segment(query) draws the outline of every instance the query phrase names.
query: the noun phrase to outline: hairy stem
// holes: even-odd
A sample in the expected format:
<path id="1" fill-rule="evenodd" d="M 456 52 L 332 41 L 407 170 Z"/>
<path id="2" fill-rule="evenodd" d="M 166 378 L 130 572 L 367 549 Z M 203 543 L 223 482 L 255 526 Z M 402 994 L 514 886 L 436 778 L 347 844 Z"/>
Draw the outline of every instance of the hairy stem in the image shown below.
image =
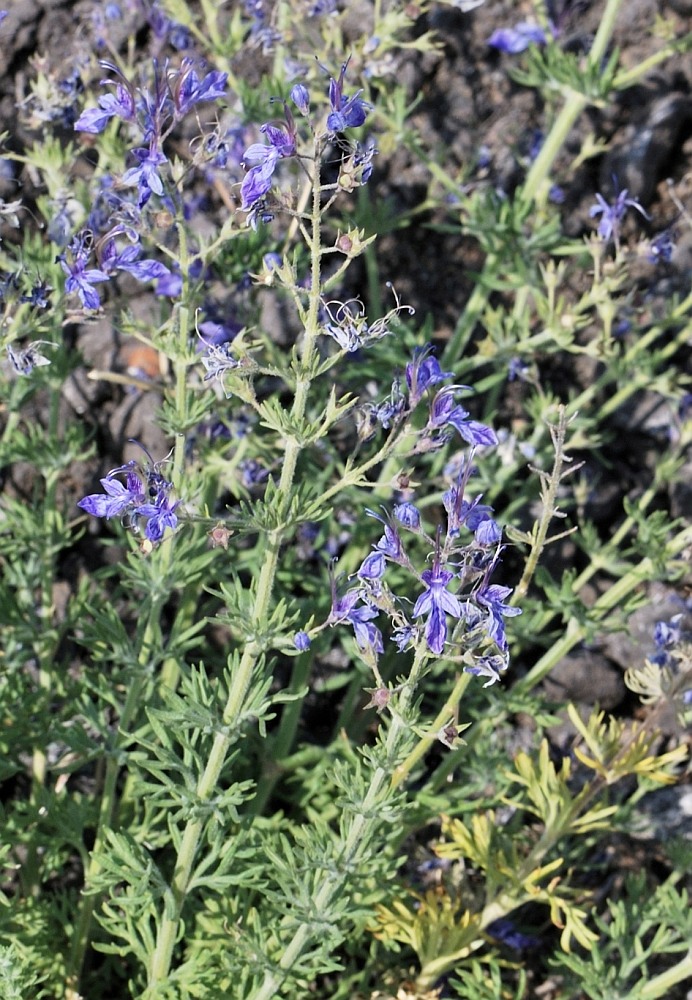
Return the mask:
<path id="1" fill-rule="evenodd" d="M 155 996 L 157 985 L 167 978 L 171 965 L 175 943 L 204 825 L 203 820 L 191 820 L 184 829 L 164 911 L 159 924 L 156 942 L 148 974 L 148 989 L 144 996 Z M 223 713 L 224 731 L 216 735 L 205 769 L 198 782 L 196 796 L 198 803 L 206 802 L 215 792 L 230 746 L 234 739 L 253 675 L 262 652 L 259 642 L 251 641 L 245 646 Z M 297 378 L 291 413 L 293 426 L 299 424 L 305 415 L 311 382 L 309 373 L 319 331 L 318 316 L 320 301 L 321 256 L 320 209 L 320 175 L 316 165 L 313 180 L 311 250 L 311 282 L 301 358 L 302 369 Z M 275 577 L 285 529 L 281 527 L 267 534 L 261 572 L 258 580 L 251 620 L 257 624 L 265 621 L 270 608 Z M 288 508 L 298 460 L 303 445 L 290 436 L 286 441 L 279 487 L 285 514 Z M 316 154 L 315 165 L 320 160 Z"/>

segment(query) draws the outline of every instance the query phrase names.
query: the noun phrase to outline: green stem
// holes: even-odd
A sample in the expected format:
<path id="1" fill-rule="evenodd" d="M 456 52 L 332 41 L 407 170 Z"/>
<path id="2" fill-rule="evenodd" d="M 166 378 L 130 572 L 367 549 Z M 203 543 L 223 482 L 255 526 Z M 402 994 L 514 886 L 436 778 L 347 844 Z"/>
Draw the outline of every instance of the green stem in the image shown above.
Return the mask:
<path id="1" fill-rule="evenodd" d="M 146 668 L 150 660 L 158 632 L 160 602 L 152 602 L 140 649 L 138 660 L 139 672 L 133 677 L 121 715 L 112 750 L 107 761 L 96 836 L 88 870 L 85 874 L 85 885 L 89 885 L 101 870 L 101 858 L 104 851 L 106 831 L 113 829 L 117 806 L 117 784 L 120 773 L 120 749 L 129 738 L 128 731 L 141 706 L 148 675 Z M 92 894 L 82 896 L 79 914 L 72 937 L 72 946 L 67 966 L 65 1000 L 80 1000 L 79 983 L 89 941 L 91 924 L 98 897 Z"/>
<path id="2" fill-rule="evenodd" d="M 522 694 L 529 691 L 545 677 L 560 659 L 567 655 L 586 634 L 586 627 L 580 624 L 574 619 L 570 619 L 564 634 L 540 659 L 529 672 L 513 686 L 513 692 Z M 591 621 L 601 621 L 609 611 L 618 606 L 642 583 L 654 578 L 655 568 L 654 561 L 647 556 L 620 579 L 613 583 L 609 588 L 595 603 L 590 611 Z M 675 559 L 692 541 L 692 526 L 688 526 L 671 540 L 666 547 L 666 555 L 669 560 Z M 542 622 L 538 624 L 536 631 L 540 634 Z"/>
<path id="3" fill-rule="evenodd" d="M 674 985 L 692 977 L 692 948 L 680 961 L 670 968 L 637 987 L 637 994 L 638 1000 L 657 1000 L 662 997 L 668 997 L 672 995 L 671 990 Z"/>
<path id="4" fill-rule="evenodd" d="M 472 675 L 468 673 L 462 673 L 458 677 L 454 687 L 426 734 L 401 764 L 396 769 L 392 777 L 392 787 L 396 788 L 407 778 L 411 771 L 427 752 L 437 739 L 439 731 L 454 715 L 461 699 L 470 681 Z"/>
<path id="5" fill-rule="evenodd" d="M 564 446 L 567 424 L 565 408 L 562 404 L 559 408 L 558 423 L 554 431 L 555 455 L 552 473 L 547 479 L 547 489 L 541 491 L 542 510 L 540 519 L 532 533 L 531 547 L 521 578 L 512 595 L 512 604 L 519 604 L 525 595 L 536 571 L 540 557 L 544 549 L 550 524 L 557 511 L 557 494 L 563 475 L 563 466 L 565 462 Z"/>
<path id="6" fill-rule="evenodd" d="M 323 881 L 314 899 L 312 911 L 315 915 L 324 914 L 344 890 L 344 884 L 347 874 L 369 849 L 374 833 L 382 821 L 379 808 L 384 796 L 391 794 L 391 774 L 388 768 L 378 765 L 374 770 L 360 810 L 351 818 L 344 835 L 338 863 L 325 872 Z M 409 737 L 409 729 L 405 718 L 412 704 L 427 658 L 426 650 L 419 650 L 416 655 L 407 684 L 402 692 L 399 710 L 392 716 L 384 746 L 384 756 L 389 762 L 398 756 Z M 273 1000 L 284 981 L 315 933 L 314 925 L 301 924 L 284 951 L 277 968 L 266 973 L 262 984 L 246 1000 Z"/>
<path id="7" fill-rule="evenodd" d="M 527 202 L 539 201 L 539 205 L 547 199 L 549 174 L 554 162 L 577 119 L 589 102 L 588 97 L 574 92 L 570 92 L 527 176 L 520 196 Z M 485 308 L 489 294 L 490 284 L 487 279 L 495 273 L 501 261 L 497 254 L 488 254 L 482 272 L 442 357 L 443 366 L 454 363 L 463 353 L 477 323 Z M 614 28 L 615 19 L 623 0 L 608 0 L 588 58 L 592 65 L 599 65 L 605 54 Z"/>
<path id="8" fill-rule="evenodd" d="M 148 988 L 144 996 L 155 997 L 158 985 L 168 977 L 181 918 L 204 825 L 202 820 L 188 821 L 182 836 L 168 896 L 160 922 L 148 976 Z M 319 333 L 319 323 L 321 263 L 320 204 L 321 193 L 318 154 L 313 180 L 311 250 L 311 282 L 301 358 L 301 370 L 298 374 L 291 412 L 291 426 L 299 426 L 304 419 L 311 382 L 309 375 Z M 196 796 L 198 803 L 206 802 L 214 793 L 231 744 L 234 740 L 254 671 L 262 652 L 260 642 L 252 641 L 247 644 L 235 673 L 223 715 L 224 731 L 216 736 L 205 769 L 198 782 Z M 263 564 L 258 580 L 251 620 L 257 623 L 265 621 L 269 611 L 281 546 L 286 529 L 280 528 L 267 533 Z M 279 489 L 284 509 L 282 513 L 287 515 L 298 459 L 303 447 L 295 438 L 286 439 Z"/>
<path id="9" fill-rule="evenodd" d="M 40 703 L 43 712 L 48 711 L 55 670 L 54 658 L 58 640 L 54 624 L 53 588 L 56 570 L 56 558 L 58 547 L 58 517 L 56 500 L 59 471 L 53 466 L 45 474 L 45 495 L 43 501 L 43 530 L 41 566 L 40 607 L 38 618 L 41 626 L 37 631 L 35 649 L 38 666 L 38 683 L 41 694 Z M 46 776 L 47 759 L 43 742 L 34 747 L 32 758 L 32 804 L 38 817 Z M 38 895 L 40 888 L 40 863 L 37 845 L 33 840 L 29 846 L 25 863 L 22 868 L 22 881 L 26 894 Z M 57 441 L 60 394 L 58 388 L 53 385 L 51 389 L 48 440 Z"/>
<path id="10" fill-rule="evenodd" d="M 313 657 L 304 655 L 294 659 L 294 669 L 288 693 L 295 698 L 284 706 L 278 732 L 272 743 L 272 752 L 266 756 L 270 766 L 265 767 L 258 782 L 256 794 L 251 803 L 249 811 L 253 816 L 262 814 L 277 782 L 283 773 L 283 761 L 289 754 L 293 746 L 303 705 L 299 695 L 308 681 L 313 661 Z"/>
<path id="11" fill-rule="evenodd" d="M 455 363 L 465 352 L 474 330 L 486 307 L 490 289 L 485 279 L 494 274 L 498 267 L 500 259 L 497 254 L 489 253 L 485 260 L 482 273 L 475 285 L 452 335 L 442 354 L 441 363 L 443 368 Z"/>

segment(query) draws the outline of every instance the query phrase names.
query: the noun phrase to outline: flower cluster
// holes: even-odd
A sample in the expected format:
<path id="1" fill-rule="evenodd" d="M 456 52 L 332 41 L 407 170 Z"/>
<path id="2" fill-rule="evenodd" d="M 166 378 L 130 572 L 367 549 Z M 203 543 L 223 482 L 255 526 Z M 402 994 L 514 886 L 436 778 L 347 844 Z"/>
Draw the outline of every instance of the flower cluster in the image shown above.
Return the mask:
<path id="1" fill-rule="evenodd" d="M 92 516 L 105 518 L 120 517 L 125 519 L 128 526 L 136 533 L 140 530 L 140 523 L 144 522 L 144 536 L 151 544 L 160 541 L 167 527 L 174 531 L 178 522 L 176 511 L 180 501 L 172 502 L 170 496 L 173 486 L 160 472 L 160 465 L 151 461 L 143 465 L 133 460 L 111 471 L 100 481 L 105 493 L 88 495 L 78 502 L 78 506 Z M 119 475 L 125 475 L 125 483 L 118 479 Z"/>
<path id="2" fill-rule="evenodd" d="M 250 167 L 241 185 L 242 210 L 249 213 L 248 222 L 254 229 L 259 221 L 268 221 L 273 217 L 266 207 L 265 200 L 272 186 L 274 173 L 280 160 L 297 156 L 297 132 L 295 122 L 288 104 L 284 102 L 284 121 L 267 122 L 260 127 L 260 132 L 267 138 L 267 143 L 252 143 L 243 155 L 243 162 Z M 330 110 L 327 117 L 325 139 L 335 139 L 348 128 L 358 127 L 364 124 L 370 105 L 361 98 L 361 89 L 348 98 L 344 94 L 344 79 L 348 64 L 347 60 L 342 66 L 338 79 L 329 78 L 329 98 Z M 354 183 L 366 183 L 372 171 L 372 159 L 375 153 L 373 144 L 364 148 L 357 145 L 350 163 L 350 172 L 354 177 Z M 291 90 L 290 99 L 301 115 L 308 118 L 310 110 L 310 95 L 304 84 L 296 84 Z"/>
<path id="3" fill-rule="evenodd" d="M 166 63 L 162 68 L 155 60 L 153 66 L 153 79 L 150 86 L 136 85 L 126 79 L 115 65 L 108 62 L 100 63 L 104 68 L 116 75 L 115 91 L 98 97 L 98 107 L 85 110 L 74 124 L 74 130 L 94 134 L 102 132 L 112 119 L 117 119 L 133 127 L 138 134 L 141 145 L 132 150 L 134 165 L 124 173 L 121 182 L 125 187 L 136 187 L 138 207 L 143 207 L 153 194 L 161 196 L 164 189 L 160 171 L 168 160 L 162 149 L 163 141 L 192 108 L 198 104 L 224 97 L 228 74 L 218 71 L 211 71 L 200 78 L 193 60 L 185 57 L 178 68 L 172 68 Z M 112 80 L 103 80 L 102 84 L 112 84 Z"/>
<path id="4" fill-rule="evenodd" d="M 58 255 L 57 259 L 66 275 L 65 289 L 67 293 L 76 293 L 85 309 L 97 310 L 102 303 L 95 285 L 108 281 L 119 272 L 127 272 L 140 281 L 157 281 L 157 294 L 176 294 L 176 286 L 170 287 L 171 272 L 165 265 L 152 259 L 142 259 L 142 250 L 138 236 L 133 230 L 116 227 L 94 245 L 93 235 L 88 229 L 76 234 L 66 251 Z M 129 242 L 123 247 L 118 246 L 118 238 L 124 235 Z M 90 266 L 95 262 L 97 266 Z"/>
<path id="5" fill-rule="evenodd" d="M 244 152 L 243 163 L 252 164 L 241 185 L 242 211 L 251 211 L 256 204 L 261 201 L 271 188 L 273 175 L 279 160 L 296 155 L 296 132 L 294 120 L 289 107 L 284 104 L 285 123 L 266 123 L 259 129 L 267 138 L 269 144 L 254 143 Z"/>
<path id="6" fill-rule="evenodd" d="M 358 647 L 372 661 L 385 650 L 383 636 L 375 621 L 383 612 L 392 625 L 391 640 L 400 651 L 423 641 L 431 654 L 473 652 L 473 663 L 465 669 L 488 678 L 488 685 L 497 681 L 509 662 L 504 619 L 521 613 L 507 602 L 512 590 L 489 581 L 500 558 L 502 533 L 490 507 L 481 503 L 481 496 L 466 500 L 466 488 L 473 471 L 472 458 L 476 448 L 497 445 L 497 438 L 491 428 L 473 419 L 454 399 L 461 386 L 451 385 L 437 390 L 429 401 L 429 421 L 420 432 L 421 441 L 436 442 L 452 428 L 471 446 L 471 456 L 460 464 L 455 480 L 441 499 L 446 515 L 446 531 L 433 538 L 425 533 L 419 509 L 408 498 L 395 505 L 391 515 L 366 512 L 383 524 L 384 532 L 356 573 L 357 584 L 340 593 L 333 584 L 332 609 L 325 625 L 351 624 Z M 401 415 L 408 413 L 438 384 L 452 375 L 443 371 L 428 348 L 418 351 L 406 369 L 407 400 L 401 393 Z M 395 595 L 384 580 L 389 566 L 394 565 L 415 576 L 422 588 L 411 611 L 406 610 L 407 597 Z M 419 574 L 406 550 L 403 531 L 423 539 L 432 549 L 432 565 Z M 295 639 L 298 650 L 307 649 L 310 634 L 300 632 Z"/>

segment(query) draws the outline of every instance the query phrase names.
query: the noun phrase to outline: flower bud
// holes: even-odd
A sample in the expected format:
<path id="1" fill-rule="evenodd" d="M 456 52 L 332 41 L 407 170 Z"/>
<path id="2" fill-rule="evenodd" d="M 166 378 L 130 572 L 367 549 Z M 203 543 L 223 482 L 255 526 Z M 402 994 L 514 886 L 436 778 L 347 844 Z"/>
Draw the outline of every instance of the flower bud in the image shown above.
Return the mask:
<path id="1" fill-rule="evenodd" d="M 295 84 L 290 91 L 290 98 L 296 106 L 301 114 L 305 116 L 309 115 L 309 90 L 302 84 Z"/>

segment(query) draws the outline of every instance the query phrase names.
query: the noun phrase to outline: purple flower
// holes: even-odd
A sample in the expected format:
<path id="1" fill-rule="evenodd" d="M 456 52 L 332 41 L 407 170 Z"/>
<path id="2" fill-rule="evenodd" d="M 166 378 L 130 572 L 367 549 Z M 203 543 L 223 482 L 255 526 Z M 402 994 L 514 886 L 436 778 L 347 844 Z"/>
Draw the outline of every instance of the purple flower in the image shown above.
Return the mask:
<path id="1" fill-rule="evenodd" d="M 330 77 L 329 90 L 329 98 L 331 111 L 327 118 L 327 129 L 332 134 L 339 134 L 349 127 L 358 127 L 364 123 L 371 105 L 359 98 L 362 90 L 357 91 L 352 97 L 344 100 L 343 91 L 343 83 L 348 64 L 348 60 L 342 65 L 338 81 Z"/>
<path id="2" fill-rule="evenodd" d="M 496 644 L 499 649 L 504 652 L 507 648 L 507 643 L 505 635 L 503 617 L 513 617 L 522 613 L 520 609 L 504 603 L 505 599 L 512 593 L 511 588 L 498 585 L 488 585 L 480 588 L 476 595 L 476 602 L 487 609 L 489 613 L 487 624 L 487 634 Z"/>
<path id="3" fill-rule="evenodd" d="M 480 504 L 481 495 L 470 501 L 465 500 L 463 487 L 452 486 L 442 497 L 448 520 L 448 526 L 447 530 L 449 535 L 458 535 L 462 527 L 475 532 L 481 524 L 491 519 L 493 508 L 487 505 Z"/>
<path id="4" fill-rule="evenodd" d="M 654 653 L 648 657 L 651 661 L 661 667 L 670 665 L 671 661 L 670 651 L 681 641 L 682 633 L 681 624 L 683 616 L 681 613 L 674 616 L 668 621 L 658 621 L 655 626 L 653 638 L 656 649 Z"/>
<path id="5" fill-rule="evenodd" d="M 495 31 L 487 40 L 488 45 L 508 54 L 517 54 L 525 50 L 532 44 L 543 45 L 547 40 L 547 35 L 541 26 L 533 22 L 523 21 L 511 28 L 502 28 Z"/>
<path id="6" fill-rule="evenodd" d="M 524 360 L 516 356 L 510 359 L 508 366 L 508 381 L 513 381 L 517 379 L 521 381 L 526 381 L 529 370 L 529 366 Z"/>
<path id="7" fill-rule="evenodd" d="M 465 441 L 470 444 L 484 446 L 495 445 L 499 442 L 494 431 L 488 426 L 468 418 L 470 414 L 455 402 L 455 391 L 465 386 L 448 386 L 439 391 L 432 402 L 430 411 L 429 428 L 435 430 L 441 429 L 448 425 L 454 427 Z"/>
<path id="8" fill-rule="evenodd" d="M 8 357 L 13 369 L 17 375 L 27 376 L 31 374 L 34 368 L 48 366 L 51 362 L 38 349 L 41 345 L 57 346 L 52 342 L 39 340 L 30 343 L 25 347 L 20 349 L 16 348 L 9 344 L 6 347 Z"/>
<path id="9" fill-rule="evenodd" d="M 141 281 L 159 281 L 169 276 L 171 272 L 165 265 L 160 262 L 149 259 L 139 260 L 142 250 L 139 245 L 129 245 L 119 252 L 117 248 L 115 238 L 107 239 L 101 252 L 101 263 L 104 270 L 110 274 L 118 270 L 126 271 Z"/>
<path id="10" fill-rule="evenodd" d="M 447 626 L 446 613 L 456 618 L 461 617 L 462 609 L 458 598 L 447 591 L 447 586 L 454 577 L 452 572 L 441 567 L 437 556 L 433 568 L 422 573 L 421 578 L 427 589 L 418 599 L 412 613 L 413 618 L 426 614 L 428 615 L 425 627 L 425 637 L 430 650 L 439 655 L 443 651 L 447 635 Z"/>
<path id="11" fill-rule="evenodd" d="M 70 261 L 66 254 L 61 254 L 56 258 L 67 276 L 64 289 L 69 293 L 76 292 L 85 308 L 95 310 L 99 308 L 101 303 L 99 295 L 92 285 L 110 280 L 109 275 L 99 268 L 91 268 L 87 267 L 91 253 L 91 234 L 83 233 L 75 237 L 69 247 Z"/>
<path id="12" fill-rule="evenodd" d="M 224 97 L 228 78 L 228 74 L 220 71 L 212 71 L 206 74 L 201 81 L 193 66 L 193 61 L 187 57 L 182 63 L 176 87 L 174 89 L 174 102 L 177 114 L 180 118 L 184 115 L 196 104 L 206 101 L 210 101 Z"/>
<path id="13" fill-rule="evenodd" d="M 258 143 L 252 144 L 244 153 L 243 162 L 253 164 L 241 184 L 242 208 L 244 212 L 254 208 L 270 190 L 274 171 L 278 163 L 279 159 L 295 155 L 296 147 L 295 143 L 296 133 L 293 117 L 285 104 L 286 123 L 265 123 L 259 130 L 268 137 L 269 145 Z"/>
<path id="14" fill-rule="evenodd" d="M 132 523 L 134 528 L 139 518 L 147 518 L 144 533 L 146 538 L 153 542 L 157 542 L 162 538 L 167 527 L 174 530 L 179 522 L 174 510 L 179 506 L 179 501 L 171 502 L 165 490 L 160 490 L 154 502 L 141 505 L 132 513 Z"/>
<path id="15" fill-rule="evenodd" d="M 107 477 L 100 480 L 106 495 L 96 494 L 87 496 L 78 502 L 78 506 L 93 516 L 109 518 L 126 513 L 127 511 L 144 503 L 146 496 L 143 482 L 134 471 L 128 471 L 125 485 L 118 480 Z"/>
<path id="16" fill-rule="evenodd" d="M 649 218 L 647 213 L 636 199 L 628 197 L 628 190 L 624 189 L 617 194 L 614 204 L 610 205 L 600 193 L 596 194 L 596 204 L 591 207 L 588 215 L 592 218 L 602 215 L 598 226 L 598 235 L 605 241 L 613 240 L 617 243 L 619 238 L 620 226 L 628 207 L 634 208 L 647 219 Z"/>
<path id="17" fill-rule="evenodd" d="M 396 627 L 392 634 L 391 638 L 397 647 L 399 652 L 404 652 L 416 638 L 416 629 L 412 626 L 407 624 Z"/>
<path id="18" fill-rule="evenodd" d="M 381 580 L 384 575 L 386 567 L 386 562 L 385 557 L 380 551 L 374 551 L 368 555 L 362 563 L 358 571 L 357 575 L 360 579 L 371 581 Z"/>
<path id="19" fill-rule="evenodd" d="M 295 647 L 298 651 L 303 652 L 310 648 L 311 643 L 310 638 L 307 632 L 301 630 L 296 633 L 294 637 L 294 643 Z"/>
<path id="20" fill-rule="evenodd" d="M 106 93 L 98 98 L 98 108 L 85 110 L 74 124 L 74 130 L 94 134 L 98 134 L 104 130 L 110 119 L 117 116 L 123 121 L 132 122 L 135 118 L 135 101 L 131 90 L 124 83 L 117 83 L 115 94 Z M 111 81 L 100 81 L 104 83 Z"/>
<path id="21" fill-rule="evenodd" d="M 535 936 L 526 935 L 519 931 L 514 922 L 508 918 L 501 918 L 494 921 L 487 926 L 487 933 L 497 940 L 515 950 L 516 951 L 533 948 L 541 944 L 541 939 Z"/>
<path id="22" fill-rule="evenodd" d="M 36 283 L 32 287 L 29 293 L 21 295 L 20 300 L 22 302 L 28 303 L 34 308 L 39 309 L 43 309 L 47 308 L 50 302 L 50 294 L 53 289 L 44 279 L 38 279 Z"/>
<path id="23" fill-rule="evenodd" d="M 405 400 L 401 390 L 400 382 L 397 378 L 392 384 L 392 388 L 389 398 L 385 400 L 381 403 L 370 407 L 370 411 L 373 417 L 380 425 L 384 429 L 388 429 L 401 418 L 405 409 Z"/>
<path id="24" fill-rule="evenodd" d="M 302 115 L 307 116 L 309 113 L 309 92 L 305 85 L 298 83 L 293 86 L 290 92 L 290 97 Z"/>
<path id="25" fill-rule="evenodd" d="M 158 279 L 155 290 L 155 294 L 159 296 L 165 296 L 175 298 L 181 294 L 183 285 L 182 276 L 178 273 L 170 272 L 162 278 Z"/>
<path id="26" fill-rule="evenodd" d="M 149 148 L 135 148 L 132 153 L 139 165 L 126 171 L 122 178 L 123 186 L 136 186 L 138 190 L 138 207 L 142 208 L 149 200 L 152 193 L 161 196 L 163 192 L 163 185 L 157 169 L 168 161 L 165 155 L 158 149 L 153 138 Z"/>
<path id="27" fill-rule="evenodd" d="M 499 525 L 492 518 L 488 517 L 480 522 L 475 529 L 474 534 L 475 540 L 478 545 L 484 547 L 488 547 L 496 545 L 501 541 L 502 531 Z"/>
<path id="28" fill-rule="evenodd" d="M 432 345 L 427 345 L 415 351 L 413 361 L 407 364 L 405 375 L 409 393 L 409 405 L 412 410 L 421 399 L 427 388 L 437 384 L 445 379 L 453 376 L 453 372 L 442 372 L 439 363 L 432 353 Z"/>
<path id="29" fill-rule="evenodd" d="M 650 243 L 647 258 L 652 263 L 657 264 L 661 262 L 670 263 L 676 245 L 672 234 L 669 230 L 665 230 L 652 239 Z"/>
<path id="30" fill-rule="evenodd" d="M 372 620 L 377 617 L 379 613 L 377 609 L 367 604 L 356 607 L 357 603 L 362 599 L 361 589 L 351 589 L 341 597 L 334 596 L 331 611 L 328 621 L 330 625 L 346 622 L 353 626 L 356 643 L 362 651 L 370 649 L 376 653 L 383 653 L 382 637 L 378 628 L 372 624 Z"/>
<path id="31" fill-rule="evenodd" d="M 403 502 L 394 506 L 393 512 L 395 517 L 402 525 L 410 530 L 417 531 L 420 527 L 420 512 L 411 502 Z"/>
<path id="32" fill-rule="evenodd" d="M 465 672 L 469 673 L 473 675 L 487 677 L 488 681 L 482 686 L 486 687 L 490 686 L 501 679 L 501 675 L 507 668 L 508 663 L 506 657 L 495 655 L 493 656 L 483 656 L 478 658 L 475 662 L 473 666 L 465 667 Z"/>
<path id="33" fill-rule="evenodd" d="M 371 137 L 364 145 L 358 142 L 355 143 L 355 150 L 353 154 L 353 161 L 354 175 L 361 185 L 367 184 L 372 174 L 374 156 L 377 155 L 378 151 L 375 141 Z"/>
<path id="34" fill-rule="evenodd" d="M 176 529 L 178 519 L 175 513 L 180 501 L 171 502 L 169 495 L 173 485 L 162 474 L 157 463 L 140 465 L 133 460 L 112 471 L 100 481 L 105 493 L 86 496 L 77 505 L 93 516 L 109 519 L 116 516 L 126 517 L 129 525 L 134 531 L 138 531 L 140 519 L 146 521 L 144 533 L 149 542 L 158 542 L 163 536 L 166 528 Z M 124 484 L 115 477 L 123 473 L 127 476 Z"/>
<path id="35" fill-rule="evenodd" d="M 393 561 L 405 565 L 406 563 L 406 558 L 404 554 L 401 539 L 396 528 L 392 523 L 371 510 L 367 509 L 366 513 L 381 522 L 384 527 L 384 533 L 375 546 L 376 550 Z"/>
<path id="36" fill-rule="evenodd" d="M 251 489 L 264 483 L 267 479 L 269 475 L 269 470 L 263 466 L 260 462 L 254 459 L 246 459 L 239 463 L 238 468 L 241 474 L 241 482 L 247 489 Z"/>

